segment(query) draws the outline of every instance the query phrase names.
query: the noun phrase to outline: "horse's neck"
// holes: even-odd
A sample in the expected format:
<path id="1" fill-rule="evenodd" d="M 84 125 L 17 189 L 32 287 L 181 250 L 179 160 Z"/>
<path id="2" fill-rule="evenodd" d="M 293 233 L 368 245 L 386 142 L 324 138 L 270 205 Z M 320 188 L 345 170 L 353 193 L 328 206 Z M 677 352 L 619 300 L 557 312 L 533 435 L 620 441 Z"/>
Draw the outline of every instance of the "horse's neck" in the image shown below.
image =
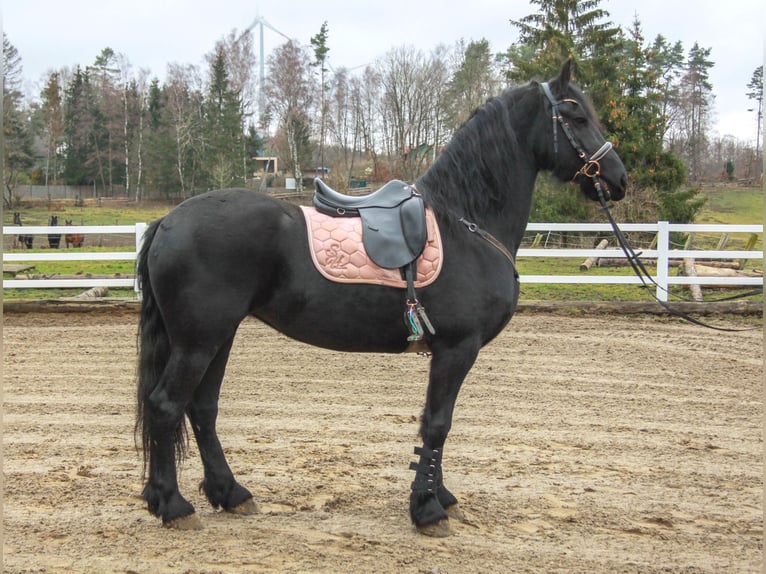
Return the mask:
<path id="1" fill-rule="evenodd" d="M 536 173 L 526 181 L 509 181 L 508 185 L 516 186 L 516 192 L 507 189 L 505 197 L 509 199 L 500 210 L 495 211 L 491 210 L 485 215 L 485 228 L 496 237 L 508 248 L 514 251 L 518 248 L 524 235 L 531 210 L 532 202 L 532 194 L 534 187 Z"/>
<path id="2" fill-rule="evenodd" d="M 525 163 L 525 158 L 517 157 L 509 160 L 507 164 L 498 169 L 506 174 L 504 188 L 495 190 L 485 189 L 479 192 L 498 198 L 499 204 L 487 201 L 487 207 L 482 210 L 475 210 L 471 214 L 467 205 L 453 204 L 440 216 L 452 219 L 466 218 L 492 234 L 509 249 L 515 251 L 518 247 L 525 231 L 532 203 L 532 194 L 538 170 L 531 162 Z M 477 187 L 469 182 L 460 182 L 446 173 L 437 171 L 442 167 L 435 164 L 422 179 L 423 183 L 429 194 L 441 194 L 440 186 L 456 186 L 462 194 L 478 193 Z"/>

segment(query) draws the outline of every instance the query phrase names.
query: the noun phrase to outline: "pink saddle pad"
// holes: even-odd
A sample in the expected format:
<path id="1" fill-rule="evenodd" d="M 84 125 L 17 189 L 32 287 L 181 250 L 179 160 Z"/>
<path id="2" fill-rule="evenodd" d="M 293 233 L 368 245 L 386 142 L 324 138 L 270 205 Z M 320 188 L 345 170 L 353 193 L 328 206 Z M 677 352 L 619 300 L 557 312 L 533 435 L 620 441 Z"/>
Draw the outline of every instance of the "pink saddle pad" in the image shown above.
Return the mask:
<path id="1" fill-rule="evenodd" d="M 402 278 L 398 269 L 386 269 L 379 266 L 369 259 L 362 242 L 362 223 L 360 217 L 334 217 L 321 213 L 313 207 L 301 206 L 306 220 L 311 257 L 318 271 L 329 280 L 341 283 L 357 283 L 381 285 L 406 289 L 406 283 Z M 426 217 L 428 239 L 423 252 L 417 262 L 417 276 L 414 287 L 424 287 L 434 282 L 441 271 L 443 257 L 441 238 L 436 220 L 431 210 L 426 208 Z"/>

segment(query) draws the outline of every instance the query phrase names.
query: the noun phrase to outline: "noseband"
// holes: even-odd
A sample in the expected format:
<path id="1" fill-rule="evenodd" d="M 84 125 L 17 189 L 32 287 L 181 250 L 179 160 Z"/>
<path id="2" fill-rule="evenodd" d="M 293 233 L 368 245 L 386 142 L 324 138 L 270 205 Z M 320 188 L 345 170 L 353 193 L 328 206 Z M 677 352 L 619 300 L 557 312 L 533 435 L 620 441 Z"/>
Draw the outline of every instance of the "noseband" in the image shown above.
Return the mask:
<path id="1" fill-rule="evenodd" d="M 570 144 L 584 162 L 583 166 L 573 176 L 573 181 L 579 175 L 592 179 L 595 188 L 601 198 L 605 193 L 600 179 L 600 160 L 604 158 L 613 147 L 611 142 L 605 142 L 598 150 L 588 157 L 587 153 L 578 142 L 570 126 L 564 119 L 560 112 L 559 107 L 562 102 L 580 103 L 573 99 L 557 100 L 554 96 L 547 81 L 540 84 L 543 92 L 551 104 L 554 147 L 554 152 L 558 154 L 558 132 L 556 122 L 560 125 Z M 606 199 L 609 199 L 609 193 L 606 189 Z"/>

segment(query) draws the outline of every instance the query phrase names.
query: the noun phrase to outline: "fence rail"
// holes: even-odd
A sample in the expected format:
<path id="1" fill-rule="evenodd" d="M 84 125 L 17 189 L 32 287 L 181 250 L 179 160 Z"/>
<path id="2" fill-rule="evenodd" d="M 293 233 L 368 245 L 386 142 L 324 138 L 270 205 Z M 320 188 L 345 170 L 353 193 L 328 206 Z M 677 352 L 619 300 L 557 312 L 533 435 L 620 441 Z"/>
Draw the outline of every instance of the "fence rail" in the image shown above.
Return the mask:
<path id="1" fill-rule="evenodd" d="M 709 260 L 722 259 L 763 259 L 763 251 L 749 250 L 670 249 L 670 233 L 764 234 L 762 225 L 692 224 L 671 224 L 667 222 L 638 224 L 621 224 L 623 232 L 644 232 L 657 234 L 656 248 L 641 250 L 640 259 L 656 260 L 657 271 L 653 278 L 657 284 L 657 298 L 667 301 L 667 291 L 671 285 L 763 286 L 763 277 L 696 277 L 670 276 L 670 260 L 689 258 Z M 147 225 L 143 222 L 131 225 L 85 226 L 23 226 L 3 226 L 3 235 L 43 235 L 51 233 L 112 234 L 133 234 L 135 238 L 135 252 L 95 252 L 84 249 L 61 251 L 52 249 L 33 253 L 18 251 L 3 254 L 3 263 L 21 262 L 86 260 L 93 261 L 118 260 L 135 260 Z M 139 291 L 134 278 L 106 278 L 84 277 L 80 279 L 3 279 L 3 288 L 130 287 Z M 641 279 L 631 275 L 597 276 L 585 273 L 574 275 L 537 275 L 521 274 L 521 283 L 556 284 L 641 284 Z M 621 249 L 542 248 L 519 248 L 518 257 L 555 257 L 578 258 L 596 257 L 625 258 Z M 538 223 L 529 223 L 526 232 L 565 232 L 608 233 L 612 231 L 610 224 Z"/>
<path id="2" fill-rule="evenodd" d="M 10 253 L 3 253 L 3 264 L 17 262 L 58 261 L 135 261 L 143 239 L 147 224 L 142 222 L 132 225 L 76 226 L 3 226 L 3 236 L 23 234 L 27 235 L 68 234 L 129 234 L 134 236 L 135 251 L 101 252 L 87 251 L 87 247 L 74 250 L 62 250 L 50 249 L 43 252 L 28 253 L 22 251 Z M 138 293 L 139 288 L 134 278 L 108 278 L 85 277 L 76 279 L 3 279 L 3 288 L 36 288 L 40 289 L 55 288 L 125 287 L 132 288 Z"/>

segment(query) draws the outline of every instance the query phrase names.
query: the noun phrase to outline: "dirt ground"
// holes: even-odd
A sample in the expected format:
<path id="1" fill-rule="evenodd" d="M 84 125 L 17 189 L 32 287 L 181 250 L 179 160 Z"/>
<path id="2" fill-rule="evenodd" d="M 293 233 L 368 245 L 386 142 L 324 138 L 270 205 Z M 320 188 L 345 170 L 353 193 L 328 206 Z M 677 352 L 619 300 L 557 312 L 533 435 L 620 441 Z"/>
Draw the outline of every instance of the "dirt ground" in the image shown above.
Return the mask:
<path id="1" fill-rule="evenodd" d="M 576 317 L 523 313 L 480 356 L 461 393 L 444 459 L 446 482 L 459 499 L 469 521 L 453 524 L 453 537 L 432 540 L 415 533 L 408 520 L 408 494 L 414 473 L 408 470 L 424 397 L 428 360 L 418 356 L 354 355 L 329 352 L 294 343 L 252 319 L 244 322 L 238 335 L 221 397 L 220 434 L 237 477 L 255 494 L 261 513 L 242 518 L 214 511 L 196 489 L 203 472 L 194 448 L 181 473 L 181 490 L 196 507 L 205 527 L 192 533 L 167 530 L 145 510 L 141 498 L 141 464 L 133 439 L 136 314 L 6 314 L 4 318 L 4 572 L 106 573 L 359 572 L 393 573 L 534 572 L 759 572 L 762 559 L 762 411 L 763 331 L 731 334 L 711 331 L 669 319 L 603 316 Z"/>

